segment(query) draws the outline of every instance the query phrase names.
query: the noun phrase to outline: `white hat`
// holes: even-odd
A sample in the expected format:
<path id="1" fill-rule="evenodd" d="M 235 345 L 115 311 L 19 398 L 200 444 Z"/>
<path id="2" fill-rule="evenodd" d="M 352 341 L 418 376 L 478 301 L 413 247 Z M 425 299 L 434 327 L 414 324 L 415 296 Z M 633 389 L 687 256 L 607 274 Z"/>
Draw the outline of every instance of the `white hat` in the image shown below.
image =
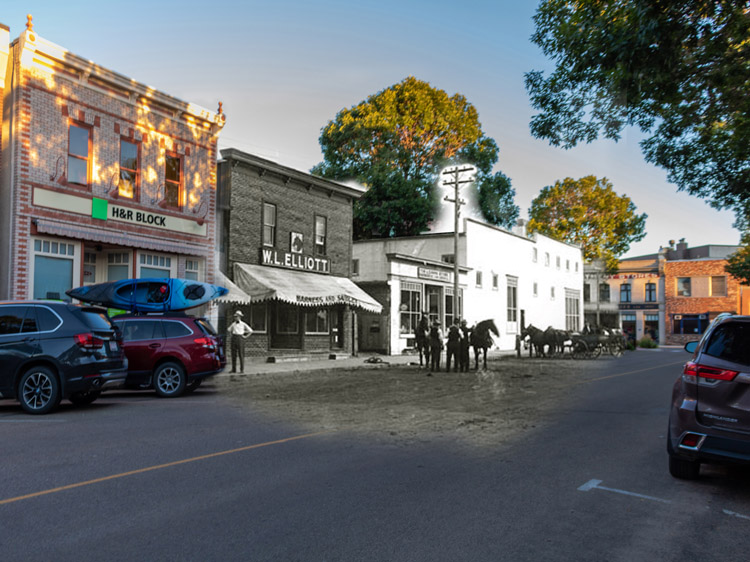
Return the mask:
<path id="1" fill-rule="evenodd" d="M 240 310 L 236 310 L 238 311 L 235 311 L 234 316 L 238 316 L 242 317 L 243 315 L 243 314 Z"/>

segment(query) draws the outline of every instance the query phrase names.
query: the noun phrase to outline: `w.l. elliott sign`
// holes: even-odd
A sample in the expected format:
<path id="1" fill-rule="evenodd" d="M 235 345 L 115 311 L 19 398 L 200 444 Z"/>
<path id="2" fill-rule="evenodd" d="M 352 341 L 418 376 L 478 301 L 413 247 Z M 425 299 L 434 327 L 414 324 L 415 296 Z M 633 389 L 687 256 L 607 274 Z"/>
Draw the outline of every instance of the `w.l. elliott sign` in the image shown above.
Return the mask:
<path id="1" fill-rule="evenodd" d="M 265 265 L 326 274 L 330 273 L 330 264 L 328 259 L 316 257 L 308 255 L 263 248 L 261 250 L 261 264 Z"/>

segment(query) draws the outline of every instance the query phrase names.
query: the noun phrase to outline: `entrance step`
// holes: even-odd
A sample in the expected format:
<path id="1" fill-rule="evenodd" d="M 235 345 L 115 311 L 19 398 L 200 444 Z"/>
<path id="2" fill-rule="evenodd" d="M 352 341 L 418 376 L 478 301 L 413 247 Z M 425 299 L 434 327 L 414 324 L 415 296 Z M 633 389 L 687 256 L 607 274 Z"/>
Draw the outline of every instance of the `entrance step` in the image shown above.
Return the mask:
<path id="1" fill-rule="evenodd" d="M 349 354 L 334 352 L 325 354 L 321 353 L 302 355 L 293 354 L 287 355 L 283 354 L 268 356 L 266 360 L 267 363 L 278 363 L 297 362 L 325 360 L 341 360 L 350 358 Z"/>

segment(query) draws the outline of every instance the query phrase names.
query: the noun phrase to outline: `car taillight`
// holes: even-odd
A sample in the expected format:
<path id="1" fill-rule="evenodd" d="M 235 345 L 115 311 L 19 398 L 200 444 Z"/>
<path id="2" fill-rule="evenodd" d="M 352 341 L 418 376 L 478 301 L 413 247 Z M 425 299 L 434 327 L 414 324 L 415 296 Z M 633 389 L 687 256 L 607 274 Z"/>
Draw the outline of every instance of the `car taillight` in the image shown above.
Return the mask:
<path id="1" fill-rule="evenodd" d="M 696 377 L 702 377 L 708 379 L 732 381 L 740 372 L 701 365 L 692 361 L 685 364 L 683 376 L 694 382 L 696 381 Z"/>
<path id="2" fill-rule="evenodd" d="M 83 349 L 92 350 L 101 348 L 104 344 L 104 340 L 95 336 L 90 333 L 85 333 L 81 334 L 78 334 L 73 337 L 77 345 Z"/>
<path id="3" fill-rule="evenodd" d="M 210 338 L 206 337 L 202 337 L 200 338 L 196 338 L 194 341 L 195 344 L 200 345 L 207 347 L 213 347 L 214 343 L 214 341 Z"/>

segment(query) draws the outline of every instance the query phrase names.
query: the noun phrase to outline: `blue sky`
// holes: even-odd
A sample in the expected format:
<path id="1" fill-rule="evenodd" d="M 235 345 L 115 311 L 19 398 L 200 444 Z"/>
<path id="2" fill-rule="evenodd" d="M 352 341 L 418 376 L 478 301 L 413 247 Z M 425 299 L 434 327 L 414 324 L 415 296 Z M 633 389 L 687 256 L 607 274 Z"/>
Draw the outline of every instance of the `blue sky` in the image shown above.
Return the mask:
<path id="1" fill-rule="evenodd" d="M 619 143 L 601 141 L 566 151 L 531 137 L 528 124 L 533 113 L 523 83 L 524 72 L 553 68 L 531 41 L 536 0 L 392 1 L 263 1 L 197 2 L 193 0 L 145 2 L 11 1 L 0 6 L 0 21 L 11 28 L 12 39 L 24 29 L 27 12 L 33 15 L 35 33 L 81 56 L 182 99 L 215 110 L 221 100 L 228 120 L 219 140 L 220 148 L 233 147 L 306 171 L 322 159 L 318 141 L 321 128 L 343 108 L 355 105 L 366 97 L 411 75 L 451 94 L 461 93 L 477 108 L 484 132 L 495 139 L 501 151 L 496 168 L 510 177 L 524 219 L 532 201 L 543 187 L 566 177 L 578 178 L 590 174 L 610 179 L 617 193 L 629 195 L 640 213 L 648 213 L 645 240 L 632 245 L 626 257 L 652 253 L 671 239 L 685 238 L 691 247 L 706 244 L 738 244 L 739 234 L 732 226 L 732 213 L 715 211 L 700 199 L 676 191 L 661 170 L 645 162 L 639 149 L 640 132 L 628 130 Z"/>

